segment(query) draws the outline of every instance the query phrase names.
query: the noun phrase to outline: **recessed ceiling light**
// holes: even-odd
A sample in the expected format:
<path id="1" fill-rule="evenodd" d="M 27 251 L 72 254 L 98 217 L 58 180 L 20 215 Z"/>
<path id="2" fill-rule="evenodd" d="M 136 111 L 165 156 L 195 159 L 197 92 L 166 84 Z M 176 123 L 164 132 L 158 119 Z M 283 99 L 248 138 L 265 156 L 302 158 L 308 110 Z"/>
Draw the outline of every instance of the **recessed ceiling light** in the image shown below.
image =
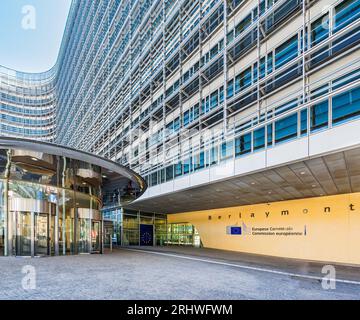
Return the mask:
<path id="1" fill-rule="evenodd" d="M 102 178 L 107 178 L 107 176 L 106 175 L 102 175 Z"/>
<path id="2" fill-rule="evenodd" d="M 302 175 L 305 175 L 306 173 L 307 172 L 303 171 L 299 173 Z"/>
<path id="3" fill-rule="evenodd" d="M 86 182 L 82 182 L 83 185 L 86 185 Z"/>

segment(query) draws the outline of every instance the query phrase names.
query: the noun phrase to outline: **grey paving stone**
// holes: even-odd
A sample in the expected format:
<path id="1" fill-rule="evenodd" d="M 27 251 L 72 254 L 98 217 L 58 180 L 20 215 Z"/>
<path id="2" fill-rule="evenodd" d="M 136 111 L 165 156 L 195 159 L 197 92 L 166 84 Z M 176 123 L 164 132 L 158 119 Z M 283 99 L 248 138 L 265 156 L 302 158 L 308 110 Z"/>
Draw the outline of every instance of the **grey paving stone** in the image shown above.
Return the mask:
<path id="1" fill-rule="evenodd" d="M 177 257 L 130 251 L 119 249 L 111 254 L 52 257 L 36 259 L 27 259 L 0 257 L 0 299 L 43 299 L 47 300 L 56 299 L 88 300 L 93 299 L 196 299 L 333 299 L 360 299 L 360 286 L 351 284 L 337 284 L 336 290 L 323 290 L 319 281 L 293 278 L 285 275 L 277 275 L 223 265 L 212 264 L 205 262 L 177 258 Z M 34 267 L 36 271 L 36 288 L 32 290 L 24 290 L 22 286 L 22 280 L 25 276 L 21 270 L 26 264 Z"/>

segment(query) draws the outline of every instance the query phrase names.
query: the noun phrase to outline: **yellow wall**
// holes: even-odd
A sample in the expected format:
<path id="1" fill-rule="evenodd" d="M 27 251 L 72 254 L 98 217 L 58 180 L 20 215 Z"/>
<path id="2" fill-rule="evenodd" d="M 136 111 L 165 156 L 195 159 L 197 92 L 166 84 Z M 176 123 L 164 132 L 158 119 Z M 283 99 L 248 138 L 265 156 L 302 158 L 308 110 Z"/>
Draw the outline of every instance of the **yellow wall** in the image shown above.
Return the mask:
<path id="1" fill-rule="evenodd" d="M 267 255 L 283 257 L 351 264 L 360 264 L 360 193 L 314 198 L 248 206 L 227 208 L 168 215 L 168 223 L 185 222 L 192 223 L 198 230 L 204 247 Z M 270 235 L 255 235 L 255 228 L 292 228 L 291 232 L 297 232 L 301 235 L 282 235 L 278 234 Z M 227 226 L 242 226 L 242 235 L 228 235 Z M 283 210 L 289 210 L 289 215 L 282 215 Z M 250 234 L 245 234 L 243 222 Z M 330 213 L 324 210 L 329 207 Z"/>

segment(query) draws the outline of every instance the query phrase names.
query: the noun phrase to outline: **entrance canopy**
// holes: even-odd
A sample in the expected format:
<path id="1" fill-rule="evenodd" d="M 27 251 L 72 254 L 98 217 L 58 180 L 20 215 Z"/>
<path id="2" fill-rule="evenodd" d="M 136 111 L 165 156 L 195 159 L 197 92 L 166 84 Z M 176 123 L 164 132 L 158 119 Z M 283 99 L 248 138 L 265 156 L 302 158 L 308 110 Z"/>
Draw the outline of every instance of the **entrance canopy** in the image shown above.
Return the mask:
<path id="1" fill-rule="evenodd" d="M 60 186 L 87 193 L 90 187 L 98 195 L 102 194 L 104 200 L 107 201 L 107 197 L 116 195 L 122 204 L 129 203 L 138 198 L 146 189 L 146 183 L 140 176 L 131 170 L 114 162 L 89 153 L 58 145 L 35 141 L 13 138 L 0 137 L 0 178 L 5 178 L 7 174 L 9 179 L 13 179 L 56 186 Z M 66 177 L 65 181 L 66 187 L 63 183 L 62 179 Z M 6 172 L 7 164 L 10 171 Z"/>

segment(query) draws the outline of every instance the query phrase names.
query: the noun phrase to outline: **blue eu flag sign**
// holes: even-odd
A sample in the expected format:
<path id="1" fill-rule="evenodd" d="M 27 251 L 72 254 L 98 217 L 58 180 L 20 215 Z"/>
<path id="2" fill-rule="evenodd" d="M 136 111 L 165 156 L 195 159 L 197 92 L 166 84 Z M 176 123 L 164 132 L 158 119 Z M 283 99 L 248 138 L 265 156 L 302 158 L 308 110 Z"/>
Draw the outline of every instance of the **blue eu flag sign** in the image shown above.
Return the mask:
<path id="1" fill-rule="evenodd" d="M 140 227 L 140 245 L 143 246 L 153 246 L 153 225 L 147 225 L 141 224 Z"/>
<path id="2" fill-rule="evenodd" d="M 242 228 L 238 226 L 232 226 L 228 227 L 227 233 L 231 235 L 241 235 L 242 233 Z"/>

